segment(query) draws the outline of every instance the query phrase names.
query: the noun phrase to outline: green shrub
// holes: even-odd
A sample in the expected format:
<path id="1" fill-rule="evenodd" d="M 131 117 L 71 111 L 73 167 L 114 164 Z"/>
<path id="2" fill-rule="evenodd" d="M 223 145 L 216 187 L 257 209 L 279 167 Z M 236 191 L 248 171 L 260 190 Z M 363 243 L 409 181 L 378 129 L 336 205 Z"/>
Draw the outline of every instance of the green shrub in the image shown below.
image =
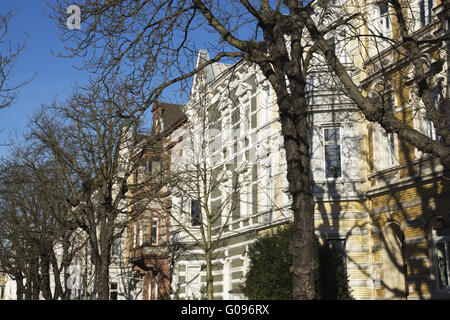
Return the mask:
<path id="1" fill-rule="evenodd" d="M 242 289 L 244 294 L 250 299 L 269 300 L 287 300 L 292 299 L 292 275 L 290 270 L 292 265 L 292 256 L 289 251 L 289 246 L 293 236 L 293 231 L 291 223 L 285 228 L 278 230 L 278 232 L 262 237 L 250 246 L 249 250 L 250 266 L 245 279 Z M 348 280 L 346 268 L 345 257 L 342 251 L 327 244 L 321 246 L 316 239 L 316 254 L 319 259 L 319 267 L 315 275 L 316 299 L 328 299 L 339 300 L 352 299 L 348 287 Z"/>

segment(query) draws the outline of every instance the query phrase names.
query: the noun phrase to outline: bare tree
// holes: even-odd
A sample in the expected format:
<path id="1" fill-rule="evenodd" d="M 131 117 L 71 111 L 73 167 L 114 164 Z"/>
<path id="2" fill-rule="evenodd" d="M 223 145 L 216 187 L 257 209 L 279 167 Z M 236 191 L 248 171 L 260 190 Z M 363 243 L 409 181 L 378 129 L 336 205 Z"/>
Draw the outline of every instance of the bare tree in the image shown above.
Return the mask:
<path id="1" fill-rule="evenodd" d="M 67 269 L 72 262 L 74 256 L 79 248 L 76 243 L 72 241 L 77 227 L 73 220 L 67 217 L 67 209 L 64 205 L 64 197 L 61 193 L 65 188 L 59 188 L 58 177 L 51 163 L 43 155 L 29 147 L 16 145 L 11 155 L 12 160 L 6 161 L 2 164 L 2 189 L 0 195 L 2 203 L 2 226 L 1 230 L 2 246 L 2 263 L 17 282 L 17 296 L 20 300 L 24 294 L 27 299 L 39 299 L 41 293 L 44 299 L 66 299 L 68 291 L 66 285 L 61 283 L 61 269 L 66 274 Z M 51 283 L 55 284 L 55 291 L 51 291 Z M 54 281 L 50 281 L 52 272 Z M 22 277 L 26 280 L 24 285 Z"/>
<path id="2" fill-rule="evenodd" d="M 340 9 L 340 17 L 335 23 L 325 27 L 318 26 L 312 18 L 309 10 L 302 10 L 299 26 L 305 26 L 308 30 L 311 38 L 324 57 L 331 69 L 338 77 L 345 88 L 346 93 L 352 98 L 367 120 L 378 123 L 388 132 L 394 132 L 402 139 L 423 152 L 432 154 L 438 158 L 444 167 L 450 168 L 450 139 L 448 83 L 442 83 L 439 74 L 448 60 L 448 34 L 444 31 L 448 28 L 449 12 L 449 1 L 443 0 L 438 17 L 434 18 L 433 7 L 420 8 L 419 3 L 415 1 L 389 0 L 377 5 L 384 5 L 386 24 L 393 24 L 389 28 L 397 32 L 386 32 L 380 24 L 371 22 L 369 5 L 377 7 L 376 2 L 364 4 L 352 0 L 347 11 Z M 342 41 L 356 41 L 363 59 L 371 63 L 371 70 L 361 70 L 371 75 L 378 75 L 382 82 L 393 82 L 394 71 L 384 61 L 387 47 L 394 58 L 393 65 L 410 71 L 408 75 L 399 80 L 398 88 L 409 88 L 417 97 L 416 104 L 420 101 L 424 107 L 426 116 L 433 124 L 439 139 L 428 136 L 423 132 L 396 117 L 391 103 L 387 103 L 383 93 L 386 89 L 378 90 L 360 86 L 351 75 L 348 68 L 339 59 L 325 36 L 338 25 L 343 25 L 348 32 Z M 427 25 L 431 23 L 433 33 L 416 32 Z M 324 10 L 336 11 L 331 5 L 322 3 Z M 373 95 L 364 93 L 371 89 L 375 91 Z M 434 60 L 427 58 L 427 54 L 435 56 Z"/>
<path id="3" fill-rule="evenodd" d="M 54 104 L 43 108 L 42 112 L 36 115 L 32 122 L 31 139 L 54 160 L 57 172 L 65 184 L 59 186 L 65 188 L 67 195 L 64 200 L 68 209 L 66 213 L 85 233 L 90 247 L 90 255 L 95 268 L 94 294 L 100 299 L 109 299 L 109 268 L 111 261 L 111 247 L 115 238 L 120 237 L 126 227 L 128 216 L 128 205 L 132 205 L 127 199 L 129 184 L 128 180 L 135 167 L 135 162 L 131 161 L 131 157 L 139 157 L 141 149 L 137 144 L 138 120 L 133 114 L 137 107 L 126 85 L 116 86 L 104 84 L 93 84 L 83 92 L 76 92 L 70 100 L 61 105 Z"/>
<path id="4" fill-rule="evenodd" d="M 316 264 L 313 248 L 314 232 L 313 212 L 314 202 L 309 174 L 310 161 L 308 136 L 310 125 L 307 116 L 306 84 L 311 58 L 318 49 L 343 85 L 345 93 L 351 97 L 368 120 L 378 122 L 389 132 L 395 132 L 401 138 L 424 152 L 431 153 L 438 157 L 447 169 L 450 165 L 450 156 L 447 119 L 448 98 L 441 100 L 441 113 L 437 112 L 430 95 L 429 75 L 420 59 L 422 40 L 414 38 L 408 30 L 403 10 L 404 4 L 396 0 L 388 1 L 398 22 L 400 37 L 392 39 L 414 69 L 414 79 L 429 116 L 442 140 L 436 141 L 396 119 L 393 113 L 365 95 L 333 50 L 329 40 L 333 32 L 344 26 L 348 26 L 359 17 L 368 20 L 367 12 L 333 11 L 344 4 L 321 1 L 268 0 L 254 1 L 240 0 L 226 2 L 194 0 L 173 2 L 169 0 L 139 2 L 121 1 L 102 4 L 95 2 L 86 2 L 81 6 L 84 17 L 84 31 L 73 35 L 71 53 L 78 56 L 90 53 L 86 66 L 102 71 L 102 77 L 114 75 L 131 61 L 137 65 L 129 75 L 143 87 L 156 87 L 145 72 L 148 65 L 164 57 L 164 63 L 159 65 L 167 68 L 171 62 L 176 63 L 169 70 L 174 73 L 182 73 L 181 77 L 170 77 L 165 69 L 160 83 L 172 79 L 182 79 L 197 71 L 185 64 L 184 70 L 180 66 L 187 61 L 181 59 L 183 53 L 188 53 L 195 43 L 196 28 L 203 22 L 207 22 L 207 29 L 218 36 L 214 49 L 217 54 L 213 61 L 225 57 L 238 57 L 256 64 L 273 87 L 276 94 L 286 154 L 289 191 L 293 198 L 292 207 L 294 214 L 294 237 L 292 245 L 293 261 L 294 299 L 312 299 L 314 295 L 314 271 Z M 61 14 L 68 3 L 60 0 L 53 13 L 62 24 L 66 17 Z M 443 23 L 448 22 L 448 1 L 443 1 L 444 8 Z M 154 96 L 148 95 L 142 107 L 148 107 Z M 372 34 L 375 44 L 379 43 L 380 35 Z M 438 43 L 444 39 L 438 37 L 429 42 Z M 154 42 L 156 35 L 164 35 L 159 41 Z M 100 52 L 95 48 L 109 48 Z"/>
<path id="5" fill-rule="evenodd" d="M 180 54 L 191 50 L 193 31 L 200 20 L 206 21 L 222 39 L 219 43 L 216 57 L 205 63 L 202 67 L 223 57 L 236 57 L 243 58 L 258 65 L 276 92 L 287 158 L 289 190 L 293 197 L 292 208 L 294 212 L 293 271 L 294 283 L 294 297 L 300 299 L 312 299 L 314 295 L 314 281 L 313 271 L 316 267 L 313 246 L 314 235 L 313 214 L 314 203 L 309 175 L 309 156 L 307 106 L 305 91 L 308 56 L 304 59 L 304 55 L 309 49 L 302 44 L 303 28 L 296 28 L 287 33 L 286 18 L 297 21 L 303 11 L 303 2 L 293 1 L 279 2 L 272 7 L 268 1 L 261 1 L 257 8 L 247 1 L 233 1 L 233 10 L 214 1 L 183 1 L 175 3 L 171 1 L 137 3 L 126 1 L 115 3 L 101 4 L 88 2 L 81 6 L 84 17 L 85 30 L 74 35 L 74 46 L 71 51 L 73 55 L 85 55 L 89 51 L 93 60 L 87 60 L 87 67 L 100 67 L 103 74 L 113 75 L 129 61 L 137 62 L 139 66 L 147 66 L 161 57 L 170 57 L 170 62 L 181 62 Z M 134 68 L 142 72 L 128 73 L 143 86 L 149 86 L 148 75 L 143 73 L 147 68 Z M 53 10 L 62 28 L 66 18 L 61 13 L 68 3 L 60 0 Z M 193 68 L 183 68 L 192 72 L 185 72 L 178 63 L 169 71 L 182 73 L 181 79 L 189 76 L 198 71 Z M 101 43 L 110 49 L 100 53 L 89 50 Z M 160 42 L 154 43 L 152 34 L 164 34 Z M 153 55 L 159 50 L 164 51 L 165 55 L 157 56 Z M 144 101 L 152 102 L 149 95 Z M 165 72 L 164 80 L 170 79 Z M 239 39 L 237 33 L 244 38 Z M 291 39 L 288 43 L 286 36 Z"/>
<path id="6" fill-rule="evenodd" d="M 11 84 L 10 82 L 13 69 L 21 53 L 25 47 L 26 40 L 20 44 L 14 44 L 10 41 L 6 41 L 9 26 L 11 21 L 15 14 L 15 10 L 11 10 L 3 14 L 0 14 L 0 44 L 2 48 L 0 52 L 0 109 L 7 107 L 12 104 L 16 100 L 19 89 L 33 79 L 31 78 L 26 81 L 16 84 Z"/>

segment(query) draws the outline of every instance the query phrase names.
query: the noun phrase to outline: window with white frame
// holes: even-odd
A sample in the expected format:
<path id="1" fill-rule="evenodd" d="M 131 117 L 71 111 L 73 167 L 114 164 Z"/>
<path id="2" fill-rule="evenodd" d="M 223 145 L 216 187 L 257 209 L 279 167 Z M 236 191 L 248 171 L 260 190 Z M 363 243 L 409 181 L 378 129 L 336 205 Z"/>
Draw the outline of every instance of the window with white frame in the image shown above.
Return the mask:
<path id="1" fill-rule="evenodd" d="M 427 117 L 426 110 L 423 104 L 423 102 L 421 102 L 420 112 L 421 114 L 421 129 L 423 134 L 436 141 L 440 138 L 439 137 L 436 132 L 433 122 Z M 431 92 L 431 96 L 433 100 L 436 107 L 438 106 L 438 100 L 439 92 L 438 90 L 434 90 Z"/>
<path id="2" fill-rule="evenodd" d="M 132 223 L 134 224 L 134 234 L 133 232 L 134 238 L 133 236 L 134 240 L 134 247 L 137 247 L 138 245 L 138 227 L 137 222 Z"/>
<path id="3" fill-rule="evenodd" d="M 251 190 L 251 198 L 249 202 L 252 204 L 251 213 L 253 215 L 257 215 L 258 213 L 259 202 L 258 185 L 258 167 L 257 163 L 252 165 Z"/>
<path id="4" fill-rule="evenodd" d="M 450 229 L 439 219 L 433 228 L 432 233 L 434 246 L 435 264 L 436 279 L 438 288 L 441 292 L 442 290 L 449 291 L 450 289 Z"/>
<path id="5" fill-rule="evenodd" d="M 180 193 L 180 200 L 179 209 L 180 215 L 181 217 L 184 213 L 184 207 L 186 199 L 184 195 L 182 194 L 184 193 Z"/>
<path id="6" fill-rule="evenodd" d="M 257 96 L 255 95 L 251 98 L 250 109 L 250 130 L 255 129 L 258 127 L 258 113 L 257 100 Z"/>
<path id="7" fill-rule="evenodd" d="M 117 300 L 118 294 L 118 286 L 117 282 L 112 282 L 110 285 L 110 300 Z"/>
<path id="8" fill-rule="evenodd" d="M 270 90 L 270 86 L 268 86 L 267 89 L 263 89 L 261 90 L 260 101 L 261 99 L 260 107 L 261 115 L 260 119 L 261 121 L 260 125 L 263 125 L 269 121 L 271 117 L 271 111 L 270 96 L 271 92 Z"/>
<path id="9" fill-rule="evenodd" d="M 431 23 L 433 16 L 433 10 L 432 12 L 433 4 L 433 0 L 420 0 L 419 3 L 420 17 L 420 21 L 421 27 L 423 27 L 428 24 Z"/>
<path id="10" fill-rule="evenodd" d="M 329 127 L 323 129 L 324 145 L 325 167 L 325 178 L 337 178 L 341 177 L 341 140 L 340 127 Z"/>
<path id="11" fill-rule="evenodd" d="M 140 222 L 139 225 L 139 245 L 143 245 L 144 243 L 144 219 L 142 218 L 138 221 Z"/>
<path id="12" fill-rule="evenodd" d="M 268 186 L 266 193 L 267 191 L 267 205 L 268 207 L 272 207 L 273 205 L 273 181 L 272 166 L 270 162 L 266 167 L 267 173 L 267 188 Z"/>
<path id="13" fill-rule="evenodd" d="M 121 239 L 119 238 L 115 238 L 113 241 L 112 247 L 111 250 L 111 255 L 114 257 L 118 257 L 120 254 Z"/>
<path id="14" fill-rule="evenodd" d="M 138 168 L 136 168 L 133 172 L 133 184 L 137 184 L 138 183 L 139 173 Z"/>
<path id="15" fill-rule="evenodd" d="M 158 245 L 158 231 L 159 219 L 154 217 L 152 220 L 150 233 L 150 237 L 151 245 Z"/>
<path id="16" fill-rule="evenodd" d="M 396 137 L 394 133 L 388 133 L 381 128 L 380 137 L 380 163 L 381 169 L 389 168 L 397 165 L 397 154 Z"/>
<path id="17" fill-rule="evenodd" d="M 201 281 L 200 274 L 201 270 L 200 266 L 194 266 L 196 265 L 192 266 L 187 266 L 186 271 L 186 294 L 188 298 L 199 298 L 200 294 L 201 285 Z"/>
<path id="18" fill-rule="evenodd" d="M 389 8 L 387 0 L 382 2 L 378 3 L 377 7 L 378 17 L 378 30 L 381 36 L 386 37 L 390 37 L 391 35 L 391 24 L 389 14 Z"/>
<path id="19" fill-rule="evenodd" d="M 201 211 L 200 205 L 200 201 L 198 200 L 191 200 L 191 226 L 197 227 L 200 226 L 200 209 Z"/>
<path id="20" fill-rule="evenodd" d="M 160 159 L 153 159 L 151 162 L 151 175 L 152 177 L 156 177 L 160 175 L 161 173 L 161 163 Z"/>

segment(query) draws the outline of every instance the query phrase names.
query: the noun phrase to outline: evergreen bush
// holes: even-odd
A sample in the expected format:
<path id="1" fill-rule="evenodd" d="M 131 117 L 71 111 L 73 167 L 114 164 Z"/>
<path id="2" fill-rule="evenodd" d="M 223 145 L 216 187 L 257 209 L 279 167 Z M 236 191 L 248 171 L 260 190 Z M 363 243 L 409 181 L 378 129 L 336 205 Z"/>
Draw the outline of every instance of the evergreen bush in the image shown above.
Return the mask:
<path id="1" fill-rule="evenodd" d="M 250 246 L 249 250 L 250 266 L 241 290 L 249 299 L 268 300 L 287 300 L 292 299 L 292 276 L 291 272 L 292 260 L 292 256 L 289 251 L 289 246 L 293 236 L 292 223 L 268 235 L 263 236 Z M 326 242 L 321 246 L 316 238 L 316 253 L 319 259 L 319 266 L 315 275 L 316 295 L 316 299 L 322 299 L 343 300 L 352 299 L 348 285 L 348 278 L 345 258 L 345 254 L 337 248 L 331 246 Z"/>

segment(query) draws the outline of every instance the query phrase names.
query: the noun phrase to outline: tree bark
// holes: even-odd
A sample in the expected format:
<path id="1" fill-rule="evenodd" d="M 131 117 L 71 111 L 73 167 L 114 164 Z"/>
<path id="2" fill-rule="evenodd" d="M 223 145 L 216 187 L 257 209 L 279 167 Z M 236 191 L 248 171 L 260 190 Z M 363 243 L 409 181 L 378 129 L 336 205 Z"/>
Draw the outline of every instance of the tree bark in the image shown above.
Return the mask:
<path id="1" fill-rule="evenodd" d="M 301 60 L 303 49 L 301 45 L 301 34 L 291 33 L 289 48 L 282 27 L 282 22 L 278 21 L 272 28 L 264 30 L 264 38 L 267 44 L 271 62 L 270 66 L 262 59 L 256 57 L 255 61 L 261 68 L 265 76 L 271 84 L 276 94 L 280 118 L 282 135 L 284 139 L 284 147 L 286 152 L 287 176 L 289 192 L 292 196 L 292 209 L 294 217 L 293 228 L 293 238 L 290 248 L 293 258 L 292 272 L 293 286 L 293 298 L 297 300 L 313 300 L 315 296 L 314 272 L 317 267 L 317 259 L 314 248 L 314 200 L 310 175 L 310 151 L 309 140 L 310 126 L 308 120 L 308 106 L 305 92 L 307 68 Z"/>
<path id="2" fill-rule="evenodd" d="M 212 255 L 210 250 L 207 250 L 205 257 L 206 257 L 206 272 L 207 292 L 207 299 L 209 300 L 213 300 L 214 298 L 214 283 L 212 271 Z"/>
<path id="3" fill-rule="evenodd" d="M 49 254 L 45 253 L 41 255 L 40 265 L 41 271 L 41 288 L 44 299 L 48 300 L 52 300 L 52 293 L 50 287 L 50 259 Z"/>
<path id="4" fill-rule="evenodd" d="M 106 260 L 106 257 L 102 256 L 99 260 L 100 260 L 96 267 L 98 273 L 97 274 L 97 296 L 99 300 L 109 300 L 109 264 Z"/>
<path id="5" fill-rule="evenodd" d="M 16 288 L 16 296 L 17 300 L 24 300 L 25 290 L 23 283 L 23 276 L 21 272 L 20 271 L 15 274 Z"/>
<path id="6" fill-rule="evenodd" d="M 96 286 L 97 298 L 100 300 L 109 300 L 109 268 L 111 261 L 111 254 L 112 232 L 112 226 L 107 226 L 102 230 L 100 232 L 100 249 L 99 253 L 96 257 L 96 273 L 97 277 L 96 280 Z"/>
<path id="7" fill-rule="evenodd" d="M 287 169 L 287 179 L 289 183 L 289 191 L 293 198 L 292 204 L 292 208 L 294 216 L 293 233 L 293 238 L 291 246 L 291 252 L 293 256 L 292 274 L 293 280 L 293 298 L 299 300 L 309 300 L 313 299 L 315 295 L 314 278 L 314 271 L 316 268 L 316 258 L 314 255 L 314 201 L 309 173 L 309 167 L 310 161 L 308 135 L 309 137 L 309 125 L 307 117 L 307 107 L 306 100 L 303 96 L 299 95 L 295 99 L 291 97 L 288 99 L 277 98 L 280 109 L 280 117 L 286 153 Z M 297 112 L 290 112 L 293 108 Z"/>

